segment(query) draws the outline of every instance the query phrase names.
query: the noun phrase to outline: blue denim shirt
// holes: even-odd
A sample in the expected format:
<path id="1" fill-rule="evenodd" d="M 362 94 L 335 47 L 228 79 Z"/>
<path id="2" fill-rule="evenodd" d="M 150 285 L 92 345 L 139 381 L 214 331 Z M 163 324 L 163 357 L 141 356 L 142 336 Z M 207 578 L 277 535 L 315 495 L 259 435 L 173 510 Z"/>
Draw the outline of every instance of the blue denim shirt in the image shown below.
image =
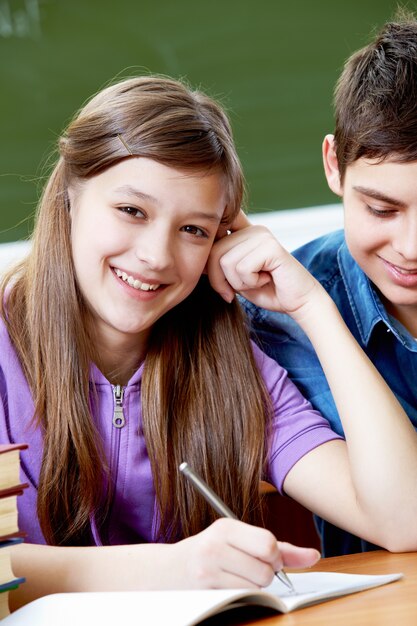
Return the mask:
<path id="1" fill-rule="evenodd" d="M 337 231 L 312 241 L 292 253 L 317 278 L 335 302 L 349 329 L 394 392 L 416 429 L 417 426 L 417 342 L 401 324 L 387 313 L 375 287 L 350 255 L 342 231 Z M 244 301 L 244 306 L 249 316 L 256 340 L 265 351 L 287 369 L 292 379 L 311 403 L 327 418 L 336 432 L 343 435 L 343 428 L 325 376 L 310 341 L 297 324 L 287 315 L 270 312 Z M 323 555 L 328 556 L 371 550 L 376 547 L 316 517 L 316 522 L 322 541 Z"/>

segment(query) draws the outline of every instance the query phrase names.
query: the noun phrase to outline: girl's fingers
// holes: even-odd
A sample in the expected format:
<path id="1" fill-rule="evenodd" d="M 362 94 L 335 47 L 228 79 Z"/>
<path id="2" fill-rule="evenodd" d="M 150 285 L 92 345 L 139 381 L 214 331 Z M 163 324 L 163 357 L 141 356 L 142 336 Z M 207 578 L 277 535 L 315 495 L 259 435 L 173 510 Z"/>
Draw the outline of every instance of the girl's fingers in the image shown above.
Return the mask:
<path id="1" fill-rule="evenodd" d="M 234 585 L 242 587 L 264 587 L 270 584 L 274 576 L 274 568 L 268 563 L 262 561 L 254 556 L 230 546 L 224 552 L 224 559 L 221 564 L 222 577 L 229 577 L 235 579 Z"/>
<path id="2" fill-rule="evenodd" d="M 290 543 L 277 541 L 276 537 L 269 531 L 265 529 L 234 520 L 228 520 L 223 518 L 217 521 L 209 527 L 215 531 L 218 529 L 221 537 L 228 545 L 272 567 L 274 572 L 284 567 L 309 567 L 316 563 L 321 557 L 320 553 L 314 548 L 297 546 Z"/>
<path id="3" fill-rule="evenodd" d="M 190 587 L 203 588 L 214 588 L 263 587 L 269 585 L 273 579 L 275 572 L 286 566 L 297 567 L 308 567 L 315 563 L 320 555 L 316 550 L 308 548 L 300 548 L 287 543 L 279 543 L 270 531 L 235 520 L 221 518 L 199 534 L 184 540 L 176 544 L 176 550 L 180 550 L 182 555 L 179 561 L 184 568 L 184 578 L 189 581 Z"/>
<path id="4" fill-rule="evenodd" d="M 239 246 L 223 257 L 220 261 L 221 267 L 226 278 L 231 286 L 237 291 L 244 289 L 255 289 L 260 287 L 272 280 L 270 273 L 273 261 L 266 246 L 263 247 L 254 245 L 250 246 L 245 241 L 245 245 Z"/>
<path id="5" fill-rule="evenodd" d="M 275 250 L 279 245 L 266 228 L 257 226 L 240 230 L 222 239 L 214 244 L 207 265 L 208 276 L 213 289 L 229 301 L 233 298 L 234 292 L 248 287 L 261 286 L 267 282 L 267 276 L 263 275 L 259 284 L 256 274 L 262 271 L 266 261 L 275 255 L 270 250 Z M 241 221 L 245 220 L 246 216 L 242 216 Z"/>
<path id="6" fill-rule="evenodd" d="M 233 222 L 228 227 L 231 232 L 235 232 L 243 229 L 249 227 L 253 226 L 252 225 L 247 216 L 243 211 L 244 210 L 240 210 L 240 211 Z"/>
<path id="7" fill-rule="evenodd" d="M 241 209 L 234 221 L 230 224 L 221 224 L 218 229 L 216 236 L 216 241 L 230 234 L 251 226 L 252 225 L 245 213 Z"/>
<path id="8" fill-rule="evenodd" d="M 237 292 L 258 306 L 274 311 L 287 313 L 295 317 L 308 308 L 312 295 L 317 289 L 318 283 L 306 269 L 287 251 L 282 247 L 269 230 L 261 226 L 251 226 L 239 230 L 220 240 L 214 244 L 207 264 L 208 275 L 212 287 L 229 303 Z M 247 219 L 243 216 L 241 220 Z"/>
<path id="9" fill-rule="evenodd" d="M 312 567 L 321 557 L 320 552 L 313 548 L 300 547 L 286 542 L 278 542 L 279 547 L 284 564 L 284 566 L 291 567 Z"/>

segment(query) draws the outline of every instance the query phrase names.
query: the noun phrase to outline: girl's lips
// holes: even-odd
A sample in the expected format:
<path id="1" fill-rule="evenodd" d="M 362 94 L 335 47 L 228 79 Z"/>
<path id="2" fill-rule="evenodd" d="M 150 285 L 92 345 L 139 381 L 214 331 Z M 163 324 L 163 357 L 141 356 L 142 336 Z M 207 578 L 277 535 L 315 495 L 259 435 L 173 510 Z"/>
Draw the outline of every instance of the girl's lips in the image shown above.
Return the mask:
<path id="1" fill-rule="evenodd" d="M 129 281 L 129 275 L 112 266 L 111 270 L 114 277 L 121 289 L 128 293 L 130 297 L 143 302 L 156 298 L 160 293 L 166 289 L 167 285 L 165 284 L 155 284 L 151 285 L 148 283 L 142 283 L 137 279 L 133 279 L 134 281 L 132 285 Z M 135 281 L 137 281 L 141 284 L 135 286 Z M 125 273 L 126 279 L 123 276 Z"/>
<path id="2" fill-rule="evenodd" d="M 384 265 L 384 266 L 393 282 L 400 286 L 408 288 L 417 287 L 417 268 L 410 269 L 406 269 L 399 266 L 393 264 L 389 262 L 384 259 L 381 259 Z"/>
<path id="3" fill-rule="evenodd" d="M 119 268 L 114 267 L 113 270 L 116 275 L 127 284 L 133 288 L 137 290 L 146 291 L 156 291 L 161 285 L 160 283 L 156 283 L 145 279 L 143 280 Z"/>

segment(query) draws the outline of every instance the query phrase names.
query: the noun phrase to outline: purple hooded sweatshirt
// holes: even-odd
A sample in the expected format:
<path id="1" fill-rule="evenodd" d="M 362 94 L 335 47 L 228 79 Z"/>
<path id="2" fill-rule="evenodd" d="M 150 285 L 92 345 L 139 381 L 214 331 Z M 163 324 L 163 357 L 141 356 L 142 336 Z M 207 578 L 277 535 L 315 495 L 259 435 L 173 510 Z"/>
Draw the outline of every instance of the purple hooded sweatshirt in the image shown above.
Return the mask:
<path id="1" fill-rule="evenodd" d="M 155 493 L 142 425 L 141 398 L 142 366 L 132 377 L 124 389 L 113 386 L 93 364 L 90 371 L 90 381 L 97 391 L 98 405 L 93 419 L 104 443 L 104 450 L 110 466 L 110 470 L 115 487 L 114 498 L 106 525 L 106 537 L 101 537 L 92 519 L 92 532 L 96 546 L 103 543 L 120 544 L 155 541 L 157 524 Z M 42 433 L 40 428 L 34 427 L 32 421 L 34 410 L 33 398 L 16 353 L 4 324 L 0 320 L 0 443 L 29 443 L 29 448 L 21 453 L 21 481 L 29 483 L 29 488 L 18 498 L 19 528 L 27 533 L 27 543 L 46 543 L 38 522 L 36 510 L 37 488 L 42 456 Z M 271 397 L 274 410 L 273 428 L 267 479 L 281 491 L 285 477 L 294 464 L 309 451 L 326 442 L 340 437 L 330 429 L 328 422 L 308 403 L 289 379 L 285 370 L 253 345 L 255 357 Z"/>

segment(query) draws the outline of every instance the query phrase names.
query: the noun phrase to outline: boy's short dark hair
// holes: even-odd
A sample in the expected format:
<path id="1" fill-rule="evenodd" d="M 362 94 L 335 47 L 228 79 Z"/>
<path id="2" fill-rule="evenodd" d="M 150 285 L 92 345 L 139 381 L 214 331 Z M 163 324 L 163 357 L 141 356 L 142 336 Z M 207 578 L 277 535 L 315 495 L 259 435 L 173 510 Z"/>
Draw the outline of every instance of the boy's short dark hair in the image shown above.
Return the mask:
<path id="1" fill-rule="evenodd" d="M 347 61 L 335 88 L 335 142 L 341 180 L 343 179 L 347 166 L 362 157 L 385 159 L 389 157 L 397 161 L 417 161 L 417 21 L 413 14 L 402 9 L 397 14 L 393 21 L 386 24 L 372 42 L 352 55 Z"/>

